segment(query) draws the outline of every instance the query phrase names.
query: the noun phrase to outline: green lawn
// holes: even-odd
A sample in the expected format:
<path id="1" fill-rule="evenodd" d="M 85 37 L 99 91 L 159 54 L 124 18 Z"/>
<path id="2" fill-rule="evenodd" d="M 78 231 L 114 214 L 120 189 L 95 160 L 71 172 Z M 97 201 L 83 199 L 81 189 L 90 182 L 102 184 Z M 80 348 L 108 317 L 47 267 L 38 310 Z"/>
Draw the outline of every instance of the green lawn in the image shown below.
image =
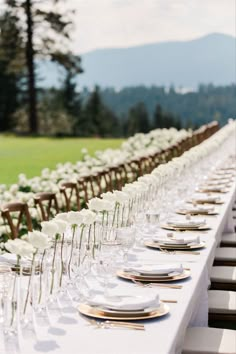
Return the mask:
<path id="1" fill-rule="evenodd" d="M 66 161 L 75 162 L 81 159 L 81 149 L 86 147 L 91 155 L 97 150 L 102 150 L 108 148 L 119 148 L 121 144 L 122 140 L 118 139 L 78 138 L 45 138 L 13 137 L 0 135 L 0 183 L 11 184 L 17 182 L 17 177 L 19 173 L 25 173 L 27 177 L 31 177 L 39 175 L 42 169 L 46 167 L 53 169 L 57 163 Z"/>

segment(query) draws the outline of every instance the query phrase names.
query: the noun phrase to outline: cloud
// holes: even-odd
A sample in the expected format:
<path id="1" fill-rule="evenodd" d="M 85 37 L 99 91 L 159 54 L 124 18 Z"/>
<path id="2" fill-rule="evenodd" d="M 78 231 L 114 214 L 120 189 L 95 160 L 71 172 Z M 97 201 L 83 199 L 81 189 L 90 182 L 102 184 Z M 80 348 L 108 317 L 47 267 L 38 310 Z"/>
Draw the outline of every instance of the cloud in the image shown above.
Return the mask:
<path id="1" fill-rule="evenodd" d="M 235 0 L 206 0 L 204 1 L 194 0 L 100 0 L 69 0 L 69 4 L 71 8 L 77 8 L 77 13 L 75 18 L 76 28 L 73 37 L 73 50 L 80 54 L 94 49 L 108 47 L 124 47 L 147 43 L 170 40 L 185 40 L 195 38 L 213 32 L 220 32 L 228 34 L 235 35 Z"/>

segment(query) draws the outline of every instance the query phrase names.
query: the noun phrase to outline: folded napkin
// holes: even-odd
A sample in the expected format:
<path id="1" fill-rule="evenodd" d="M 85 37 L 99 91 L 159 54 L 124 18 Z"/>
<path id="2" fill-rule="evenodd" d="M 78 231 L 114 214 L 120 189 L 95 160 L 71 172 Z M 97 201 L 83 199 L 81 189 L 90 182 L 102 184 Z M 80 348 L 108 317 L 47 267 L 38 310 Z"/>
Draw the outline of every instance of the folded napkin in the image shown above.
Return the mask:
<path id="1" fill-rule="evenodd" d="M 181 207 L 181 209 L 180 210 L 192 212 L 212 212 L 214 211 L 214 207 L 210 206 L 200 205 L 195 206 L 188 205 Z"/>
<path id="2" fill-rule="evenodd" d="M 87 301 L 88 304 L 92 306 L 103 307 L 101 308 L 108 309 L 124 311 L 132 311 L 143 310 L 150 307 L 155 307 L 155 308 L 159 307 L 160 303 L 159 302 L 159 295 L 149 294 L 151 295 L 141 296 L 126 296 L 128 295 L 120 296 L 112 296 L 107 299 L 102 295 L 97 295 Z"/>
<path id="3" fill-rule="evenodd" d="M 220 201 L 220 197 L 216 196 L 200 195 L 196 195 L 198 196 L 193 196 L 192 200 L 195 201 L 193 200 L 200 201 L 216 202 Z"/>
<path id="4" fill-rule="evenodd" d="M 174 272 L 181 273 L 183 272 L 183 268 L 182 264 L 155 264 L 151 265 L 136 265 L 124 267 L 123 270 L 127 272 L 138 272 L 139 274 L 150 275 L 168 275 Z"/>
<path id="5" fill-rule="evenodd" d="M 216 191 L 223 191 L 221 192 L 228 190 L 225 187 L 225 185 L 221 186 L 223 185 L 212 186 L 208 185 L 204 185 L 197 189 L 198 190 Z"/>
<path id="6" fill-rule="evenodd" d="M 181 236 L 176 236 L 173 238 L 161 238 L 155 237 L 152 239 L 156 242 L 158 242 L 164 244 L 188 245 L 193 244 L 198 244 L 200 243 L 200 239 L 199 236 L 189 236 L 185 237 Z"/>
<path id="7" fill-rule="evenodd" d="M 171 226 L 182 227 L 196 227 L 204 225 L 206 223 L 205 219 L 185 220 L 176 219 L 172 219 L 168 221 L 167 220 L 167 224 Z"/>

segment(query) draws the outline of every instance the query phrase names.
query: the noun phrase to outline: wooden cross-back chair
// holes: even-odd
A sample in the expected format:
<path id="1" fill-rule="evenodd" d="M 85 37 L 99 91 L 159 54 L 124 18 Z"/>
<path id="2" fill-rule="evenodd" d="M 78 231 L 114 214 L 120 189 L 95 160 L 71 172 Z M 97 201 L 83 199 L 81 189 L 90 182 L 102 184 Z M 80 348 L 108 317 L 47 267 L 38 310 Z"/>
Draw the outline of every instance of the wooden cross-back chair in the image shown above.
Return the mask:
<path id="1" fill-rule="evenodd" d="M 100 196 L 101 194 L 112 190 L 112 182 L 109 169 L 105 169 L 105 170 L 98 172 L 95 177 L 97 186 L 98 186 L 98 195 Z"/>
<path id="2" fill-rule="evenodd" d="M 40 207 L 39 208 L 41 215 L 42 221 L 48 221 L 50 218 L 55 216 L 55 214 L 59 213 L 58 200 L 57 202 L 56 194 L 51 192 L 40 192 L 42 193 L 37 193 L 34 197 L 34 199 L 36 207 Z"/>
<path id="3" fill-rule="evenodd" d="M 77 210 L 80 210 L 81 208 L 81 207 L 79 191 L 77 184 L 78 183 L 72 182 L 63 182 L 60 187 L 60 191 L 63 196 L 65 201 L 65 205 L 66 211 L 68 211 L 72 210 L 75 205 Z M 75 202 L 74 204 L 73 197 L 75 197 Z"/>
<path id="4" fill-rule="evenodd" d="M 14 239 L 20 236 L 20 231 L 23 227 L 27 229 L 27 231 L 32 231 L 32 222 L 27 203 L 17 202 L 11 202 L 13 203 L 8 203 L 4 204 L 1 208 L 1 214 L 3 219 L 8 225 L 10 229 L 11 235 L 10 235 L 12 239 Z M 17 214 L 18 212 L 18 214 L 17 218 L 13 218 L 13 214 Z M 16 219 L 16 222 L 14 222 L 14 219 Z"/>

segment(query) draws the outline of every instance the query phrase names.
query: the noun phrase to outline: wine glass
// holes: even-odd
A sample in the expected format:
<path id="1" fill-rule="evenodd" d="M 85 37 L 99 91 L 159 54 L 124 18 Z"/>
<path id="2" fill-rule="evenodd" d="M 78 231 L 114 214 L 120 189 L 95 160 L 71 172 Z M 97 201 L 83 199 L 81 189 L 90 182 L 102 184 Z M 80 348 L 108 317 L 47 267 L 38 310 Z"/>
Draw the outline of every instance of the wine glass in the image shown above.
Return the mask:
<path id="1" fill-rule="evenodd" d="M 135 242 L 135 228 L 131 227 L 129 228 L 121 228 L 117 229 L 116 240 L 116 241 L 120 243 L 121 247 L 121 251 L 123 255 L 124 264 L 126 264 L 128 261 L 128 253 L 133 246 Z"/>

